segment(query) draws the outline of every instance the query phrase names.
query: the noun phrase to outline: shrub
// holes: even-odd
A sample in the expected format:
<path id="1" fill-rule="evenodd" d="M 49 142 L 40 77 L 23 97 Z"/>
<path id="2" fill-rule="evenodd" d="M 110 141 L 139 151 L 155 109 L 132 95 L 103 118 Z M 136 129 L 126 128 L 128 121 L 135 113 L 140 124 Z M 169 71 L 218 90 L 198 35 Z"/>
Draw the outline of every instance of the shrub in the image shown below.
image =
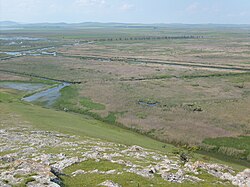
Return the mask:
<path id="1" fill-rule="evenodd" d="M 218 147 L 214 145 L 210 145 L 202 143 L 200 146 L 201 149 L 206 151 L 210 152 L 214 151 L 212 152 L 217 151 L 218 151 Z"/>
<path id="2" fill-rule="evenodd" d="M 250 161 L 250 154 L 248 154 L 247 157 L 247 161 Z"/>

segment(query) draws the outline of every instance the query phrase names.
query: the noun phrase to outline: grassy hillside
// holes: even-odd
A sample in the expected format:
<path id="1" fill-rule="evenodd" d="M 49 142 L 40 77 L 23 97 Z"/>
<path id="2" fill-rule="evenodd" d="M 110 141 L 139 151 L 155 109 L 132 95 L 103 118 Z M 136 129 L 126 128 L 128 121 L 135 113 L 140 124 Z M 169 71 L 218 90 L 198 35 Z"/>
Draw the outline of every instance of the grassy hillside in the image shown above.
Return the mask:
<path id="1" fill-rule="evenodd" d="M 4 40 L 0 51 L 14 51 L 34 49 L 45 47 L 53 47 L 42 52 L 55 52 L 56 55 L 41 54 L 37 56 L 27 54 L 20 56 L 3 57 L 0 61 L 0 80 L 24 80 L 31 81 L 30 75 L 62 80 L 73 81 L 80 83 L 61 90 L 61 97 L 54 105 L 55 109 L 68 112 L 62 112 L 40 108 L 36 106 L 24 105 L 15 101 L 9 104 L 10 110 L 14 110 L 22 115 L 26 119 L 31 121 L 40 128 L 52 128 L 75 134 L 87 135 L 128 144 L 136 143 L 157 149 L 164 150 L 172 149 L 171 144 L 162 149 L 163 143 L 153 143 L 150 138 L 142 141 L 135 132 L 139 132 L 155 139 L 186 148 L 193 148 L 202 147 L 204 151 L 232 157 L 245 165 L 249 165 L 249 161 L 250 109 L 250 66 L 249 39 L 247 30 L 240 28 L 188 28 L 175 27 L 151 29 L 153 28 L 102 28 L 70 29 L 54 28 L 32 29 L 26 28 L 22 30 L 3 31 L 2 35 L 11 40 Z M 205 36 L 200 38 L 181 38 L 171 39 L 165 36 L 187 36 Z M 28 37 L 39 40 L 15 40 L 16 37 Z M 16 97 L 5 95 L 9 93 L 3 93 L 3 97 Z M 38 101 L 34 104 L 44 104 Z M 120 130 L 118 126 L 124 127 Z M 125 130 L 129 128 L 132 132 Z M 224 160 L 228 160 L 227 156 Z"/>
<path id="2" fill-rule="evenodd" d="M 83 138 L 89 137 L 98 138 L 105 141 L 109 141 L 122 144 L 129 145 L 138 145 L 147 148 L 164 152 L 170 154 L 176 154 L 176 152 L 180 152 L 180 149 L 170 144 L 163 143 L 161 142 L 123 128 L 96 120 L 89 116 L 81 114 L 59 111 L 53 109 L 49 109 L 28 103 L 22 102 L 20 101 L 20 97 L 26 93 L 24 93 L 6 89 L 0 89 L 0 100 L 1 112 L 6 114 L 10 113 L 14 113 L 19 116 L 20 116 L 22 120 L 27 121 L 31 123 L 33 127 L 44 130 L 53 131 L 59 131 L 59 132 L 73 135 L 77 135 Z M 212 157 L 208 159 L 212 162 L 215 161 L 221 163 L 225 163 L 234 167 L 240 169 L 244 168 L 244 163 L 235 164 L 232 160 L 228 160 L 224 159 L 225 161 L 217 160 Z M 192 153 L 193 159 L 203 159 L 203 158 L 207 161 L 208 157 L 206 156 Z"/>
<path id="3" fill-rule="evenodd" d="M 177 149 L 173 146 L 168 144 L 164 144 L 160 142 L 133 132 L 108 124 L 104 123 L 83 115 L 43 108 L 32 104 L 21 102 L 19 99 L 24 93 L 6 89 L 0 89 L 0 108 L 1 126 L 16 128 L 13 132 L 23 133 L 27 133 L 29 132 L 19 131 L 20 126 L 24 124 L 28 124 L 32 126 L 32 132 L 40 129 L 41 136 L 45 131 L 46 133 L 55 132 L 77 136 L 81 142 L 96 141 L 97 145 L 104 144 L 107 142 L 114 142 L 120 149 L 124 147 L 124 145 L 138 145 L 156 151 L 156 154 L 167 154 L 169 158 L 179 159 L 174 153 Z M 143 186 L 153 185 L 162 186 L 179 186 L 183 187 L 196 186 L 209 186 L 219 180 L 214 177 L 205 173 L 199 175 L 200 178 L 206 180 L 203 182 L 195 184 L 188 182 L 181 184 L 170 183 L 164 180 L 158 175 L 152 179 L 145 179 L 145 178 L 129 172 L 124 172 L 120 175 L 109 175 L 90 173 L 82 175 L 72 176 L 71 173 L 79 169 L 83 169 L 86 171 L 91 171 L 97 169 L 101 171 L 108 171 L 114 169 L 121 172 L 124 171 L 120 165 L 104 161 L 97 162 L 93 160 L 89 160 L 78 164 L 74 164 L 64 169 L 66 175 L 61 177 L 61 179 L 65 186 L 74 187 L 85 185 L 85 186 L 96 185 L 108 179 L 123 185 L 133 187 L 138 185 Z M 69 151 L 69 148 L 65 147 L 51 147 L 47 147 L 41 148 L 41 154 L 53 154 L 64 153 L 68 156 L 72 156 L 74 157 L 79 155 L 79 151 Z M 209 162 L 213 163 L 218 162 L 232 166 L 237 171 L 246 168 L 236 164 L 223 162 L 211 158 Z M 203 160 L 203 155 L 192 154 L 191 161 L 199 160 Z M 136 157 L 128 157 L 126 161 L 137 162 L 139 163 Z M 21 184 L 23 185 L 34 180 L 30 177 Z M 90 144 L 83 144 L 87 147 L 95 147 L 95 142 Z M 1 155 L 3 155 L 16 152 L 14 150 L 11 152 L 1 152 Z M 145 160 L 139 160 L 141 164 L 146 166 Z M 218 184 L 215 186 L 222 186 L 224 185 Z M 230 187 L 230 182 L 226 184 Z M 74 146 L 70 148 L 74 150 Z M 79 150 L 84 150 L 84 147 Z M 55 135 L 59 137 L 62 135 Z M 23 177 L 22 175 L 18 176 L 19 177 Z M 48 140 L 50 137 L 48 134 Z"/>
<path id="4" fill-rule="evenodd" d="M 101 122 L 90 117 L 78 114 L 58 111 L 52 109 L 48 109 L 28 103 L 20 102 L 19 99 L 22 94 L 18 96 L 16 91 L 10 90 L 5 89 L 0 91 L 0 99 L 1 111 L 11 111 L 16 113 L 21 116 L 24 120 L 31 122 L 34 127 L 45 130 L 54 130 L 69 134 L 92 137 L 114 142 L 121 143 L 128 145 L 132 145 L 136 144 L 144 147 L 158 150 L 171 152 L 173 150 L 174 146 L 157 141 L 147 137 L 125 129 L 120 128 L 116 126 Z"/>

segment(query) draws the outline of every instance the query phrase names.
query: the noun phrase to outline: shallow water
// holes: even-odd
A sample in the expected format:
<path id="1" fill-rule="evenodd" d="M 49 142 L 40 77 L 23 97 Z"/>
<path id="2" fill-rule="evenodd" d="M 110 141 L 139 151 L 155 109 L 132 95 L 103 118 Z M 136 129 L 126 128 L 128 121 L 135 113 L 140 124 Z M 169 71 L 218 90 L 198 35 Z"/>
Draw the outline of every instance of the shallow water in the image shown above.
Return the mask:
<path id="1" fill-rule="evenodd" d="M 1 52 L 6 54 L 8 55 L 17 56 L 23 55 L 22 54 L 22 52 Z"/>
<path id="2" fill-rule="evenodd" d="M 138 104 L 141 105 L 145 106 L 154 107 L 158 105 L 160 103 L 157 102 L 153 103 L 149 103 L 141 101 L 139 101 Z"/>
<path id="3" fill-rule="evenodd" d="M 46 90 L 41 91 L 27 97 L 22 98 L 23 101 L 29 102 L 33 102 L 38 101 L 44 103 L 44 105 L 48 107 L 55 103 L 55 102 L 61 95 L 60 90 L 72 84 L 68 83 L 65 83 L 65 82 L 53 87 Z M 1 82 L 0 84 L 0 88 L 6 88 L 24 91 L 29 92 L 33 92 L 38 91 L 46 87 L 47 86 L 46 84 L 36 83 L 30 83 L 12 82 Z"/>
<path id="4" fill-rule="evenodd" d="M 71 85 L 68 83 L 63 83 L 55 87 L 39 92 L 27 97 L 26 97 L 21 100 L 29 102 L 33 102 L 37 101 L 45 103 L 45 106 L 51 106 L 61 95 L 60 90 L 64 88 L 65 87 Z"/>
<path id="5" fill-rule="evenodd" d="M 27 55 L 34 56 L 49 55 L 56 56 L 56 52 L 48 52 L 47 50 L 53 49 L 56 47 L 45 47 L 47 48 L 43 48 L 31 50 L 24 51 L 4 52 L 0 52 L 1 53 L 2 53 L 13 56 L 20 56 L 25 55 L 23 56 Z"/>
<path id="6" fill-rule="evenodd" d="M 46 86 L 45 84 L 31 83 L 21 83 L 15 82 L 17 83 L 13 82 L 2 82 L 1 84 L 0 82 L 0 87 L 5 88 L 14 89 L 24 91 L 33 91 L 38 90 Z"/>
<path id="7" fill-rule="evenodd" d="M 40 38 L 26 37 L 0 37 L 0 40 L 10 41 L 25 40 L 30 41 L 34 41 L 47 40 L 46 38 Z"/>

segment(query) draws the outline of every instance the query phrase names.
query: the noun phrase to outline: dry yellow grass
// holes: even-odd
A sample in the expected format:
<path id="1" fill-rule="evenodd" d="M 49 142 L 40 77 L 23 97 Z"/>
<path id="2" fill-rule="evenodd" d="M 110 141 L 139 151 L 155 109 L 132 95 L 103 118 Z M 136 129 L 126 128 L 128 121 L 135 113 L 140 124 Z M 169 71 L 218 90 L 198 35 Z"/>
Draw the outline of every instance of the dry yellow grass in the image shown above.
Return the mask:
<path id="1" fill-rule="evenodd" d="M 250 41 L 246 32 L 241 30 L 234 30 L 216 33 L 215 31 L 207 32 L 207 37 L 195 40 L 172 40 L 95 42 L 91 44 L 84 44 L 58 48 L 59 55 L 55 57 L 44 56 L 34 57 L 26 56 L 0 62 L 0 69 L 10 70 L 29 73 L 63 80 L 78 81 L 83 83 L 76 86 L 80 97 L 90 98 L 93 102 L 105 105 L 105 110 L 91 111 L 97 113 L 104 117 L 112 112 L 116 114 L 117 121 L 128 127 L 136 128 L 163 140 L 196 144 L 209 137 L 249 135 L 250 131 L 249 107 L 250 101 L 250 74 L 235 75 L 229 73 L 242 73 L 244 69 L 250 68 L 249 60 L 250 56 L 249 49 Z M 182 65 L 186 63 L 197 65 L 222 66 L 236 68 L 242 68 L 242 71 L 203 67 L 189 67 Z M 152 62 L 158 60 L 163 62 L 169 60 L 180 63 L 176 65 L 164 64 L 142 63 L 127 58 L 138 58 Z M 140 100 L 158 102 L 157 106 L 153 107 L 137 104 Z M 109 60 L 105 57 L 124 57 L 124 59 Z M 87 56 L 98 57 L 97 59 L 91 58 L 80 58 Z M 0 81 L 4 77 L 8 79 L 5 75 L 0 75 Z"/>

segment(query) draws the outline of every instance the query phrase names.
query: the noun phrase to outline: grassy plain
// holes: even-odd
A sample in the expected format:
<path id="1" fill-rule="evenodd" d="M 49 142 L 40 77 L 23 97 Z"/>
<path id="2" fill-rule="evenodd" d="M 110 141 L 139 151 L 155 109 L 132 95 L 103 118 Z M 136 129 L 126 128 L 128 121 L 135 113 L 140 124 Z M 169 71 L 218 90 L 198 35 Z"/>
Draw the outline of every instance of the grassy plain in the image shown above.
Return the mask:
<path id="1" fill-rule="evenodd" d="M 78 114 L 70 113 L 43 108 L 32 104 L 28 104 L 20 101 L 20 97 L 22 97 L 22 93 L 18 93 L 12 90 L 5 89 L 1 89 L 1 96 L 0 94 L 1 102 L 1 113 L 14 113 L 20 116 L 24 121 L 28 121 L 36 128 L 45 130 L 58 131 L 64 133 L 75 135 L 79 135 L 82 137 L 88 136 L 89 137 L 99 138 L 107 141 L 111 141 L 128 145 L 132 145 L 136 144 L 145 147 L 163 151 L 170 151 L 175 147 L 169 144 L 167 145 L 168 149 L 163 148 L 164 143 L 157 141 L 145 136 L 114 126 L 104 123 L 87 116 L 83 116 Z"/>
<path id="2" fill-rule="evenodd" d="M 78 81 L 82 83 L 62 90 L 62 97 L 57 103 L 55 107 L 60 109 L 67 108 L 71 111 L 87 114 L 96 114 L 91 116 L 114 121 L 127 127 L 163 141 L 180 145 L 199 145 L 203 144 L 221 147 L 232 147 L 231 142 L 223 145 L 215 142 L 213 138 L 235 137 L 242 136 L 249 137 L 250 129 L 250 72 L 249 34 L 245 28 L 204 28 L 180 29 L 176 28 L 140 29 L 109 29 L 98 29 L 62 30 L 59 35 L 57 30 L 31 30 L 13 31 L 2 34 L 8 36 L 24 36 L 43 37 L 61 44 L 78 44 L 56 47 L 58 57 L 40 56 L 36 57 L 26 56 L 0 61 L 0 69 L 7 70 L 72 81 Z M 119 40 L 119 38 L 149 36 L 175 36 L 178 35 L 201 35 L 205 37 L 198 39 L 144 40 Z M 149 101 L 159 103 L 155 106 L 141 105 L 138 101 Z M 113 41 L 96 41 L 89 43 L 83 41 L 88 40 L 101 39 L 103 38 L 113 38 Z M 6 74 L 1 72 L 0 79 L 7 79 Z M 238 151 L 244 151 L 242 147 L 233 147 Z M 249 154 L 249 148 L 245 148 L 246 153 Z"/>
<path id="3" fill-rule="evenodd" d="M 20 99 L 23 95 L 23 93 L 7 89 L 0 89 L 0 109 L 1 125 L 6 125 L 15 127 L 18 124 L 25 124 L 32 125 L 33 129 L 38 129 L 50 131 L 55 131 L 67 134 L 79 136 L 84 140 L 90 137 L 99 139 L 104 141 L 108 141 L 128 145 L 137 145 L 157 151 L 165 153 L 169 156 L 173 156 L 176 157 L 176 151 L 182 151 L 170 144 L 163 143 L 161 142 L 131 131 L 93 119 L 91 117 L 74 113 L 59 111 L 53 109 L 49 109 L 20 101 Z M 229 165 L 238 171 L 245 168 L 244 164 L 223 160 L 225 161 L 218 160 L 211 157 L 205 157 L 202 155 L 192 153 L 192 160 L 205 160 L 203 161 L 214 163 L 214 162 Z M 110 165 L 106 167 L 108 165 L 94 164 L 96 165 L 86 162 L 83 169 L 103 167 L 107 169 L 110 167 L 118 167 Z M 102 175 L 98 180 L 94 180 L 97 176 L 91 175 L 89 180 L 95 183 L 102 179 Z M 62 150 L 56 150 L 51 148 L 46 151 L 48 153 L 58 153 Z M 67 169 L 66 172 L 71 170 L 82 166 L 74 165 L 72 167 Z M 206 181 L 208 185 L 214 178 L 210 176 Z M 143 179 L 135 175 L 131 176 L 142 182 Z M 129 176 L 125 175 L 121 176 L 124 180 Z M 162 181 L 150 181 L 153 183 L 159 183 Z M 75 180 L 64 177 L 66 181 L 71 180 Z M 183 184 L 183 186 L 189 186 L 189 184 Z M 14 120 L 18 116 L 18 121 Z M 80 181 L 84 179 L 82 177 Z M 148 180 L 143 182 L 149 182 Z"/>

